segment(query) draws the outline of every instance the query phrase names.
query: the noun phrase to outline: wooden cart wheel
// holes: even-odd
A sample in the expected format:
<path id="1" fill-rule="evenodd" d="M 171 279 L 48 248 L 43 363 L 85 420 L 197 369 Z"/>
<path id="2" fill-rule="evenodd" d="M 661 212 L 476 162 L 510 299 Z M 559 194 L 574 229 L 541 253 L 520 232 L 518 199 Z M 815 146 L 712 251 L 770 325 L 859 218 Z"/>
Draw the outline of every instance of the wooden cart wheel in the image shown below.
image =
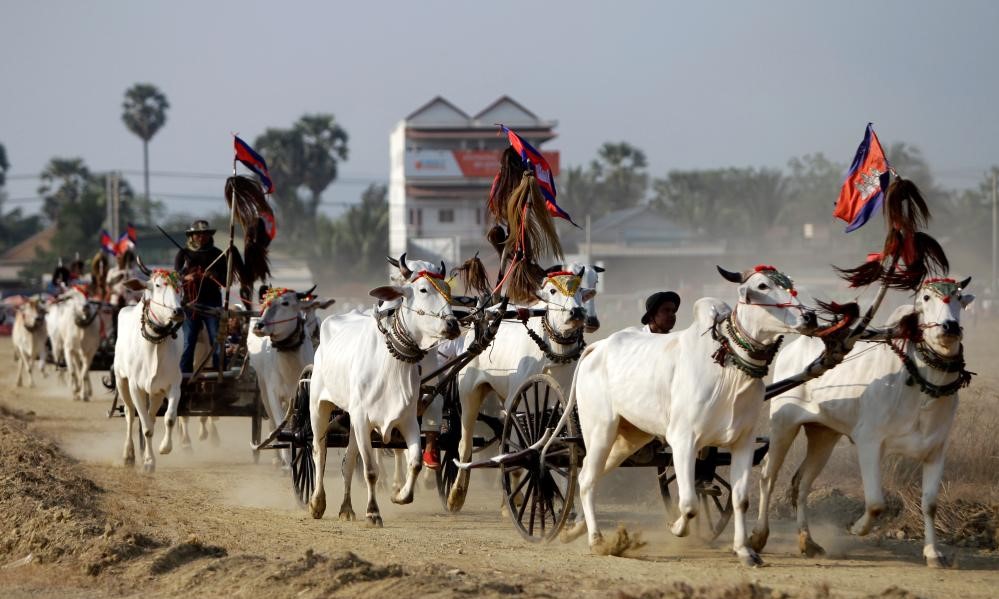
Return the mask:
<path id="1" fill-rule="evenodd" d="M 555 539 L 570 515 L 577 479 L 577 464 L 581 451 L 574 441 L 567 441 L 566 437 L 578 437 L 578 426 L 575 418 L 570 418 L 565 428 L 552 443 L 543 463 L 538 455 L 519 464 L 510 464 L 502 466 L 502 481 L 507 509 L 516 528 L 525 539 L 532 542 L 546 542 Z M 547 429 L 556 427 L 567 403 L 558 382 L 549 375 L 540 374 L 531 377 L 518 388 L 509 400 L 501 441 L 500 450 L 502 454 L 515 453 L 530 446 L 544 435 Z"/>
<path id="2" fill-rule="evenodd" d="M 448 512 L 448 497 L 452 487 L 458 476 L 458 468 L 453 461 L 458 457 L 458 448 L 461 432 L 461 407 L 457 392 L 457 376 L 446 383 L 439 395 L 440 399 L 443 403 L 441 416 L 443 423 L 442 430 L 438 438 L 438 446 L 440 453 L 441 468 L 435 471 L 436 486 L 442 506 Z"/>
<path id="3" fill-rule="evenodd" d="M 698 537 L 706 541 L 713 541 L 726 529 L 734 511 L 731 486 L 724 478 L 719 475 L 716 468 L 712 468 L 710 473 L 703 476 L 698 476 L 695 485 L 698 503 L 698 514 L 690 523 Z M 674 520 L 679 516 L 676 503 L 678 495 L 674 468 L 671 464 L 657 468 L 659 486 L 662 499 L 670 521 Z"/>
<path id="4" fill-rule="evenodd" d="M 315 488 L 315 464 L 312 451 L 313 435 L 309 410 L 309 381 L 312 366 L 308 366 L 302 375 L 294 401 L 294 409 L 289 426 L 295 437 L 290 444 L 291 462 L 290 466 L 296 497 L 301 505 L 307 505 L 310 497 Z"/>

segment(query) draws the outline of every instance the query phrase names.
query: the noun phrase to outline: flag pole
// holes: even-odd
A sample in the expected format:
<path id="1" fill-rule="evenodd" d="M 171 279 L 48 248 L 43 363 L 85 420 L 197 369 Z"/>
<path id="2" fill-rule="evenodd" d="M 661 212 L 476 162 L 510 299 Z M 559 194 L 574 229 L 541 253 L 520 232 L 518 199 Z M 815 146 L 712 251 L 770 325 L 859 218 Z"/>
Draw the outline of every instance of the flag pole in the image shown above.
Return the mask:
<path id="1" fill-rule="evenodd" d="M 236 159 L 234 155 L 232 170 L 233 181 L 231 186 L 230 203 L 229 240 L 228 238 L 227 257 L 226 290 L 223 299 L 223 309 L 218 329 L 218 339 L 216 340 L 219 345 L 220 352 L 218 378 L 221 383 L 225 367 L 225 340 L 228 336 L 228 317 L 230 302 L 230 292 L 233 280 L 235 220 L 236 204 Z"/>

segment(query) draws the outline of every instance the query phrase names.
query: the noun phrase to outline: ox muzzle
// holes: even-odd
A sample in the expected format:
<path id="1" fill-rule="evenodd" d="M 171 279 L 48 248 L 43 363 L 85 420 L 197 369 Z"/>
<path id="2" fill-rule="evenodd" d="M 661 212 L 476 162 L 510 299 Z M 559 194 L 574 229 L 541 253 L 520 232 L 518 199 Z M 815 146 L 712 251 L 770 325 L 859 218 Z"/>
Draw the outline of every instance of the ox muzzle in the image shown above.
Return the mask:
<path id="1" fill-rule="evenodd" d="M 600 328 L 601 324 L 598 317 L 594 316 L 587 316 L 585 320 L 585 333 L 594 333 Z"/>
<path id="2" fill-rule="evenodd" d="M 453 317 L 445 318 L 445 329 L 444 334 L 447 339 L 451 340 L 455 339 L 460 335 L 461 331 L 459 323 L 457 319 Z"/>
<path id="3" fill-rule="evenodd" d="M 582 307 L 573 307 L 569 312 L 569 317 L 567 321 L 575 323 L 581 323 L 585 322 L 586 318 L 586 309 Z"/>
<path id="4" fill-rule="evenodd" d="M 960 337 L 962 334 L 962 329 L 959 322 L 952 319 L 948 319 L 941 324 L 942 331 L 945 336 L 954 337 Z"/>

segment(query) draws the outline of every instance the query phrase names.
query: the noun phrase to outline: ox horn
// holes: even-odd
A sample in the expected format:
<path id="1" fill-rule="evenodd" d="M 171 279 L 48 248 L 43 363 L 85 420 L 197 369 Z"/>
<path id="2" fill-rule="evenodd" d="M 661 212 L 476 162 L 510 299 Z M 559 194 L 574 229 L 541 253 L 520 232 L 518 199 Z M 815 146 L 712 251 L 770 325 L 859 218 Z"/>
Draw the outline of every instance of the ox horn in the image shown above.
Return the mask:
<path id="1" fill-rule="evenodd" d="M 447 273 L 445 263 L 442 259 L 440 264 L 441 268 L 440 272 L 442 275 L 446 275 Z"/>
<path id="2" fill-rule="evenodd" d="M 605 272 L 606 268 L 597 265 L 593 265 L 592 267 L 597 273 L 601 273 Z"/>
<path id="3" fill-rule="evenodd" d="M 310 296 L 314 292 L 317 287 L 317 284 L 314 284 L 310 289 L 305 292 L 296 292 L 296 297 L 300 300 L 304 299 Z"/>
<path id="4" fill-rule="evenodd" d="M 406 260 L 406 252 L 403 252 L 399 259 L 399 267 L 400 271 L 404 278 L 408 279 L 412 276 L 413 272 L 408 266 Z"/>
<path id="5" fill-rule="evenodd" d="M 728 271 L 717 265 L 715 266 L 722 277 L 731 282 L 739 284 L 744 283 L 748 277 L 747 277 L 745 273 L 740 273 Z"/>
<path id="6" fill-rule="evenodd" d="M 398 260 L 392 257 L 388 256 L 386 256 L 386 260 L 393 266 L 397 268 L 399 268 L 400 265 Z"/>
<path id="7" fill-rule="evenodd" d="M 960 290 L 964 290 L 965 289 L 969 286 L 972 279 L 971 275 L 958 283 L 958 286 Z"/>
<path id="8" fill-rule="evenodd" d="M 139 269 L 142 273 L 148 277 L 152 274 L 150 269 L 145 265 L 140 257 L 136 254 L 136 262 Z"/>

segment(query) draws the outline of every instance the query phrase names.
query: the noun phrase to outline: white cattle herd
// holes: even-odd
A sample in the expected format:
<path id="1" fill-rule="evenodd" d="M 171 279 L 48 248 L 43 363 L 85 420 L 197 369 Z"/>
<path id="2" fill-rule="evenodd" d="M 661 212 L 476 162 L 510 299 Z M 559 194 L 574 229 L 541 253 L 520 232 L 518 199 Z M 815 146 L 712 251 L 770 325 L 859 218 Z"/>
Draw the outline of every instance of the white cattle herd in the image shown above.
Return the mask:
<path id="1" fill-rule="evenodd" d="M 586 345 L 583 335 L 599 328 L 595 300 L 598 266 L 571 264 L 549 268 L 538 290 L 535 317 L 503 321 L 488 351 L 479 354 L 458 373 L 461 420 L 460 463 L 471 459 L 473 427 L 485 396 L 493 393 L 505 405 L 523 380 L 548 372 L 567 391 L 568 403 L 555 432 L 576 412 L 585 450 L 578 477 L 583 517 L 563 536 L 564 540 L 586 533 L 593 553 L 608 552 L 596 518 L 596 489 L 602 478 L 654 438 L 666 442 L 671 450 L 679 495 L 671 533 L 684 537 L 699 509 L 695 486 L 695 459 L 703 448 L 716 447 L 730 451 L 734 529 L 733 550 L 744 565 L 757 566 L 769 533 L 769 509 L 778 474 L 798 430 L 804 428 L 808 449 L 791 482 L 802 554 L 810 556 L 823 552 L 808 530 L 807 499 L 811 486 L 843 435 L 857 446 L 866 504 L 865 514 L 852 527 L 853 534 L 866 535 L 884 507 L 879 465 L 886 454 L 899 452 L 922 462 L 925 557 L 929 566 L 945 566 L 948 560 L 936 542 L 934 523 L 948 437 L 958 404 L 958 389 L 968 382 L 962 346 L 961 312 L 974 298 L 966 290 L 970 280 L 927 278 L 911 303 L 892 314 L 881 338 L 862 342 L 842 365 L 770 401 L 770 450 L 761 469 L 759 514 L 751 535 L 746 524 L 757 417 L 765 402 L 764 380 L 774 359 L 774 381 L 801 372 L 822 350 L 815 313 L 799 301 L 791 278 L 771 266 L 760 266 L 738 273 L 717 269 L 734 286 L 733 305 L 712 297 L 693 301 L 693 324 L 683 330 L 657 336 L 631 327 Z M 262 402 L 272 427 L 283 421 L 301 381 L 307 379 L 316 485 L 307 505 L 314 519 L 325 513 L 326 433 L 335 409 L 348 414 L 351 430 L 343 466 L 344 494 L 338 515 L 342 520 L 354 520 L 350 489 L 358 456 L 367 486 L 366 524 L 383 525 L 375 493 L 378 473 L 371 433 L 388 440 L 396 431 L 405 442 L 405 481 L 399 478 L 391 500 L 402 505 L 413 501 L 414 484 L 423 464 L 419 415 L 421 373 L 460 353 L 475 339 L 473 330 L 462 333 L 445 266 L 400 256 L 389 284 L 370 290 L 378 305 L 318 320 L 315 312 L 333 303 L 292 289 L 272 288 L 263 296 L 260 316 L 250 321 L 247 358 L 257 376 Z M 134 463 L 133 420 L 139 419 L 144 471 L 154 471 L 152 439 L 156 414 L 166 400 L 166 431 L 158 453 L 170 453 L 181 393 L 183 294 L 177 273 L 146 268 L 139 262 L 141 276 L 118 282 L 141 296 L 120 311 L 111 381 L 125 404 L 125 463 Z M 107 323 L 103 311 L 78 288 L 70 288 L 47 304 L 32 298 L 18 308 L 13 329 L 18 384 L 34 385 L 33 363 L 46 361 L 46 337 L 52 352 L 65 362 L 74 400 L 90 400 L 89 368 Z M 460 510 L 469 488 L 470 470 L 461 469 L 446 501 L 450 510 Z M 799 335 L 778 352 L 784 335 Z"/>

